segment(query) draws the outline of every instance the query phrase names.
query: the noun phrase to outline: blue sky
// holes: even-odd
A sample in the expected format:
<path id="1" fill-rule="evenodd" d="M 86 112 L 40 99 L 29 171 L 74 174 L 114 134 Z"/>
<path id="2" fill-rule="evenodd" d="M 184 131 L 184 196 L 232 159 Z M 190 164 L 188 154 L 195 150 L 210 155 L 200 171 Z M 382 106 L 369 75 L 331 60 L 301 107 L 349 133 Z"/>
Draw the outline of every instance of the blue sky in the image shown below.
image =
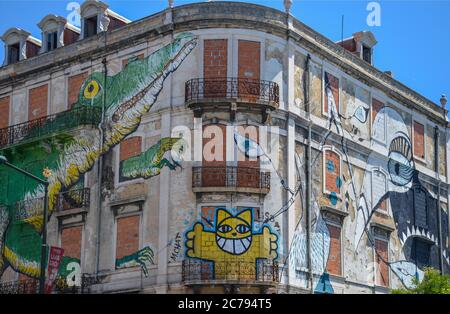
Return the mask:
<path id="1" fill-rule="evenodd" d="M 293 0 L 292 14 L 303 22 L 332 40 L 337 41 L 341 39 L 341 19 L 344 14 L 344 37 L 349 37 L 352 33 L 362 30 L 371 30 L 379 42 L 375 48 L 374 65 L 381 70 L 391 70 L 395 78 L 438 104 L 440 96 L 443 92 L 450 97 L 450 1 L 395 0 L 374 1 L 380 3 L 381 13 L 381 26 L 368 26 L 367 21 L 368 12 L 367 5 L 370 1 L 354 0 L 350 1 L 332 0 L 327 1 L 315 0 Z M 40 31 L 36 24 L 49 12 L 66 17 L 70 12 L 66 8 L 71 1 L 61 0 L 0 0 L 0 35 L 10 27 L 15 26 L 25 29 L 40 39 Z M 156 13 L 167 6 L 167 0 L 104 0 L 109 4 L 111 9 L 128 18 L 134 20 Z M 283 0 L 254 0 L 245 2 L 256 3 L 283 10 Z M 206 1 L 184 0 L 175 0 L 175 5 Z M 0 61 L 4 58 L 4 51 L 2 46 L 0 52 Z"/>

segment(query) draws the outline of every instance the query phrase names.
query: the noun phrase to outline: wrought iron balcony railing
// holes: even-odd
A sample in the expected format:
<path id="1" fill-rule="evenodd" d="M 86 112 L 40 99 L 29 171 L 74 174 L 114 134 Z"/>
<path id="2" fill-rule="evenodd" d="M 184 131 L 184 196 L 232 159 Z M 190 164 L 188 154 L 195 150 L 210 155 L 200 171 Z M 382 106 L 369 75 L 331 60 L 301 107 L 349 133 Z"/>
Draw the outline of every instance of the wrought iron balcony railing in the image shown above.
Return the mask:
<path id="1" fill-rule="evenodd" d="M 81 274 L 81 286 L 68 286 L 65 280 L 56 280 L 53 289 L 52 294 L 81 294 L 90 292 L 91 286 L 99 283 L 100 282 L 99 278 L 93 275 L 87 274 Z M 8 282 L 0 282 L 0 294 L 39 294 L 39 280 L 35 279 L 28 279 L 26 280 L 20 280 Z"/>
<path id="2" fill-rule="evenodd" d="M 218 99 L 234 99 L 238 101 L 267 104 L 276 107 L 279 105 L 279 87 L 277 83 L 269 81 L 248 79 L 246 78 L 217 78 L 207 79 L 197 78 L 189 80 L 185 84 L 185 99 L 186 103 L 204 102 L 206 101 Z"/>
<path id="3" fill-rule="evenodd" d="M 64 192 L 57 195 L 56 204 L 56 211 L 61 212 L 66 210 L 82 208 L 85 209 L 89 209 L 90 201 L 90 188 L 83 188 Z M 15 203 L 13 210 L 16 220 L 23 220 L 34 216 L 42 213 L 42 211 L 44 204 L 44 197 L 32 199 L 19 201 Z"/>
<path id="4" fill-rule="evenodd" d="M 185 283 L 212 281 L 224 281 L 264 283 L 272 283 L 274 284 L 279 282 L 279 270 L 278 263 L 265 260 L 260 260 L 257 262 L 242 261 L 238 259 L 230 261 L 220 261 L 215 263 L 191 259 L 185 259 L 182 263 L 182 281 Z"/>
<path id="5" fill-rule="evenodd" d="M 101 108 L 87 107 L 81 107 L 74 109 L 61 112 L 56 114 L 50 115 L 23 123 L 10 126 L 6 128 L 0 129 L 0 149 L 21 142 L 28 142 L 31 140 L 63 131 L 75 128 L 81 125 L 98 125 L 101 120 Z"/>
<path id="6" fill-rule="evenodd" d="M 258 190 L 262 193 L 268 193 L 270 190 L 270 172 L 261 171 L 260 168 L 233 166 L 204 166 L 200 167 L 193 167 L 193 188 L 230 188 L 238 190 L 240 189 L 244 190 L 253 189 Z"/>

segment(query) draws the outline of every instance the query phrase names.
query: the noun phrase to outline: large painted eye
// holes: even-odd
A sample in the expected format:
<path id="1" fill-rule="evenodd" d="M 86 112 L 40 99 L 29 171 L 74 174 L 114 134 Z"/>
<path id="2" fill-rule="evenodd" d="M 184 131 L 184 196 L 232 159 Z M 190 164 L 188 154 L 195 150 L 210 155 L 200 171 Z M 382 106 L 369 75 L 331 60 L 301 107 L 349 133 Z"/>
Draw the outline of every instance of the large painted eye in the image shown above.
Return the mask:
<path id="1" fill-rule="evenodd" d="M 222 233 L 227 233 L 231 231 L 232 229 L 232 227 L 228 225 L 222 225 L 218 227 L 218 231 Z"/>
<path id="2" fill-rule="evenodd" d="M 87 99 L 91 99 L 95 97 L 96 97 L 100 90 L 100 87 L 97 81 L 93 80 L 87 84 L 87 85 L 84 90 L 84 97 Z"/>
<path id="3" fill-rule="evenodd" d="M 391 181 L 396 185 L 400 186 L 404 186 L 408 184 L 411 180 L 413 176 L 414 170 L 413 164 L 411 160 L 411 148 L 409 142 L 403 137 L 397 137 L 391 142 L 390 149 L 388 165 L 388 169 L 391 177 Z"/>
<path id="4" fill-rule="evenodd" d="M 241 224 L 236 227 L 236 231 L 241 234 L 243 234 L 249 232 L 250 230 L 249 226 L 242 224 Z"/>

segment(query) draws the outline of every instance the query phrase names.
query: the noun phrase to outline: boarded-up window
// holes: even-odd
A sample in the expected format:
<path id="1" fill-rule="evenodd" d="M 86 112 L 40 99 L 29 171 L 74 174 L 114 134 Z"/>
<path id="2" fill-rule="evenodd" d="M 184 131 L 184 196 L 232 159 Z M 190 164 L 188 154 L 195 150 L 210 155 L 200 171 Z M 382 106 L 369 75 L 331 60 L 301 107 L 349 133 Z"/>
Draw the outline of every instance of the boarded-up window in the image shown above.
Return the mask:
<path id="1" fill-rule="evenodd" d="M 327 226 L 329 231 L 330 237 L 330 244 L 329 255 L 326 268 L 327 272 L 334 275 L 338 275 L 338 276 L 342 274 L 341 259 L 341 228 L 337 226 L 328 224 Z"/>
<path id="2" fill-rule="evenodd" d="M 131 180 L 134 178 L 128 177 L 126 177 L 122 176 L 123 162 L 130 158 L 140 155 L 142 151 L 142 138 L 140 137 L 131 137 L 123 141 L 120 145 L 120 157 L 119 174 L 120 172 L 119 178 L 119 182 L 123 182 L 126 181 Z"/>
<path id="3" fill-rule="evenodd" d="M 430 244 L 418 238 L 414 238 L 414 240 L 412 250 L 412 257 L 418 267 L 423 269 L 425 267 L 429 267 L 430 265 Z"/>
<path id="4" fill-rule="evenodd" d="M 209 79 L 214 78 L 223 78 L 227 77 L 227 63 L 228 43 L 226 39 L 219 39 L 215 40 L 204 40 L 204 77 Z"/>
<path id="5" fill-rule="evenodd" d="M 61 230 L 61 246 L 64 250 L 64 256 L 80 259 L 81 257 L 82 226 L 76 226 L 74 227 L 66 227 Z"/>
<path id="6" fill-rule="evenodd" d="M 337 113 L 335 114 L 339 113 L 339 107 L 340 102 L 339 93 L 339 79 L 331 74 L 327 72 L 325 72 L 324 79 L 325 80 L 324 87 L 325 85 L 324 92 L 324 106 L 323 106 L 325 114 L 329 114 L 330 110 L 333 110 Z M 332 107 L 329 106 L 334 106 Z"/>
<path id="7" fill-rule="evenodd" d="M 375 239 L 375 246 L 376 254 L 375 252 L 376 270 L 376 285 L 382 286 L 389 287 L 389 277 L 388 256 L 388 244 L 387 240 Z"/>
<path id="8" fill-rule="evenodd" d="M 5 96 L 7 97 L 0 98 L 0 129 L 5 128 L 9 126 L 9 122 L 10 102 L 10 98 L 9 96 Z M 1 137 L 0 139 L 0 144 L 1 142 Z"/>
<path id="9" fill-rule="evenodd" d="M 260 92 L 260 56 L 261 50 L 259 42 L 239 40 L 238 49 L 238 71 L 239 83 L 238 85 L 239 97 L 249 101 L 253 101 L 259 98 Z"/>
<path id="10" fill-rule="evenodd" d="M 325 156 L 324 161 L 324 168 L 325 192 L 329 193 L 331 197 L 330 198 L 332 205 L 336 205 L 335 201 L 337 201 L 336 197 L 340 195 L 341 185 L 342 185 L 341 174 L 341 168 L 340 170 L 341 164 L 340 155 L 332 150 L 325 150 L 324 155 Z"/>
<path id="11" fill-rule="evenodd" d="M 425 144 L 424 129 L 424 125 L 414 121 L 414 155 L 419 158 L 424 159 L 425 157 Z"/>
<path id="12" fill-rule="evenodd" d="M 30 88 L 29 95 L 28 118 L 28 120 L 32 120 L 44 117 L 47 115 L 48 97 L 48 84 L 42 86 L 31 89 Z"/>
<path id="13" fill-rule="evenodd" d="M 82 85 L 86 79 L 88 75 L 88 72 L 85 72 L 72 76 L 68 78 L 68 107 L 69 109 L 77 102 Z"/>
<path id="14" fill-rule="evenodd" d="M 386 175 L 382 172 L 378 170 L 374 170 L 372 173 L 372 208 L 379 209 L 383 211 L 387 211 L 387 201 L 386 197 L 387 185 Z"/>
<path id="15" fill-rule="evenodd" d="M 237 187 L 258 187 L 260 180 L 260 161 L 257 155 L 257 150 L 255 145 L 259 143 L 259 131 L 257 127 L 253 126 L 240 126 L 235 129 L 239 135 L 238 140 L 235 140 L 235 150 L 237 157 L 238 164 L 237 175 Z"/>
<path id="16" fill-rule="evenodd" d="M 415 225 L 423 228 L 427 228 L 428 226 L 428 214 L 427 197 L 426 190 L 420 187 L 420 186 L 416 186 L 413 188 L 414 196 L 414 223 Z"/>
<path id="17" fill-rule="evenodd" d="M 127 160 L 125 159 L 139 155 L 141 152 L 142 138 L 140 137 L 132 137 L 127 139 L 120 144 L 120 161 Z"/>
<path id="18" fill-rule="evenodd" d="M 117 218 L 116 223 L 117 228 L 116 249 L 116 260 L 132 254 L 136 253 L 139 249 L 139 239 L 140 215 L 134 215 L 132 216 Z"/>
<path id="19" fill-rule="evenodd" d="M 124 68 L 127 64 L 128 66 L 129 61 L 133 59 L 143 60 L 144 58 L 144 53 L 138 55 L 137 56 L 122 60 L 122 68 Z"/>
<path id="20" fill-rule="evenodd" d="M 377 140 L 383 142 L 385 142 L 385 132 L 386 134 L 385 126 L 386 122 L 384 113 L 380 113 L 382 109 L 384 106 L 384 104 L 376 99 L 372 98 L 372 121 L 373 137 Z"/>
<path id="21" fill-rule="evenodd" d="M 227 130 L 226 125 L 217 124 L 213 125 L 206 125 L 203 129 L 203 146 L 202 179 L 202 185 L 205 187 L 221 187 L 225 186 L 227 181 L 226 160 L 226 132 Z"/>
<path id="22" fill-rule="evenodd" d="M 204 89 L 204 96 L 208 98 L 211 97 L 226 97 L 227 85 L 225 78 L 227 77 L 227 65 L 228 47 L 228 43 L 226 39 L 218 39 L 216 40 L 205 40 L 204 43 L 204 63 L 203 61 L 205 84 Z"/>

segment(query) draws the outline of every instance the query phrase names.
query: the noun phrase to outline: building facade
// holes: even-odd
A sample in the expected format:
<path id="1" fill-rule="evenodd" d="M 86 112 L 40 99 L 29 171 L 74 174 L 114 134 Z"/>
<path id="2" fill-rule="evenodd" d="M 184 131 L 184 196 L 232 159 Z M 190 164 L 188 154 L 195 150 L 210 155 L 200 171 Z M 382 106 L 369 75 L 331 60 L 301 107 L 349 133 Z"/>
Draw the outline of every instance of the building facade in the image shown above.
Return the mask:
<path id="1" fill-rule="evenodd" d="M 49 214 L 47 234 L 48 244 L 65 249 L 54 290 L 96 293 L 386 293 L 392 288 L 412 285 L 412 278 L 421 278 L 427 265 L 449 273 L 447 114 L 444 97 L 440 107 L 371 65 L 376 39 L 369 31 L 359 32 L 340 43 L 334 43 L 285 12 L 258 5 L 233 2 L 196 3 L 168 9 L 133 23 L 109 9 L 106 3 L 88 0 L 81 5 L 81 29 L 52 14 L 41 20 L 42 42 L 23 30 L 13 28 L 4 33 L 5 61 L 0 71 L 0 153 L 11 163 L 41 177 L 44 167 L 50 170 L 48 197 Z M 3 291 L 30 292 L 40 273 L 41 235 L 43 223 L 44 187 L 0 164 L 0 272 Z"/>

